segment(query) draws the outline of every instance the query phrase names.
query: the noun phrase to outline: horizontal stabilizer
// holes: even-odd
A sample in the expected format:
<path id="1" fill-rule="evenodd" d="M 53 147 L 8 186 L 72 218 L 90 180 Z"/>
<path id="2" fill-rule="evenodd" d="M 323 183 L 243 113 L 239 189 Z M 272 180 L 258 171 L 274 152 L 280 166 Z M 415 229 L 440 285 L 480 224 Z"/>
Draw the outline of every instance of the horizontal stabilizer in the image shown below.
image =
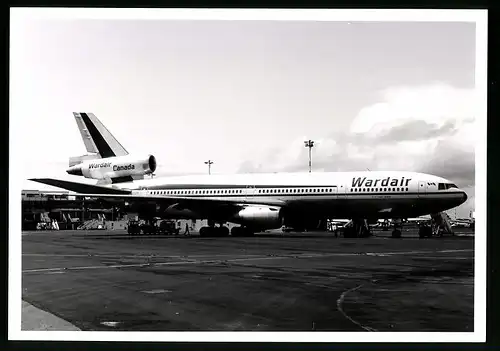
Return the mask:
<path id="1" fill-rule="evenodd" d="M 29 180 L 44 184 L 61 188 L 82 194 L 131 194 L 131 191 L 96 185 L 87 184 L 69 181 L 55 179 L 49 178 L 34 178 Z"/>
<path id="2" fill-rule="evenodd" d="M 83 155 L 81 156 L 71 157 L 69 159 L 69 167 L 71 167 L 75 165 L 83 163 L 84 161 L 101 159 L 101 158 L 100 154 L 95 154 L 89 155 L 91 154 L 87 155 Z"/>

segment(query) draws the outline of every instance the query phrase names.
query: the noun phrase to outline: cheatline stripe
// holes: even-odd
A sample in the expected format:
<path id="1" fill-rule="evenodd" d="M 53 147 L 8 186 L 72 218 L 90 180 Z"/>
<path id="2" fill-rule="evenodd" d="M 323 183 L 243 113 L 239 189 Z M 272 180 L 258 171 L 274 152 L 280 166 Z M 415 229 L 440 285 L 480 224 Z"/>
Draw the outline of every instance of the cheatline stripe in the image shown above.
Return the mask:
<path id="1" fill-rule="evenodd" d="M 245 189 L 251 190 L 254 189 L 271 188 L 275 189 L 296 188 L 337 188 L 337 185 L 248 185 L 214 184 L 170 184 L 166 185 L 147 186 L 147 190 L 166 190 L 170 189 L 174 190 L 181 189 L 185 189 L 189 190 L 193 189 L 197 190 L 198 189 Z"/>
<path id="2" fill-rule="evenodd" d="M 438 195 L 442 196 L 447 195 L 451 197 L 464 194 L 461 192 L 433 192 L 429 193 L 407 192 L 349 192 L 345 193 L 331 192 L 323 192 L 309 192 L 305 193 L 299 192 L 280 192 L 250 193 L 243 192 L 241 193 L 211 193 L 183 194 L 179 193 L 173 194 L 166 194 L 162 193 L 154 194 L 145 194 L 148 195 L 189 196 L 222 197 L 228 197 L 255 196 L 253 197 L 262 196 L 274 196 L 272 197 L 281 196 L 310 197 L 340 196 L 344 197 L 375 196 L 392 196 L 396 195 L 411 196 L 421 196 L 421 197 Z M 160 191 L 158 192 L 173 190 L 175 190 L 167 188 L 155 190 L 145 190 L 148 191 Z M 193 189 L 184 189 L 188 191 Z M 137 193 L 138 195 L 142 193 Z"/>

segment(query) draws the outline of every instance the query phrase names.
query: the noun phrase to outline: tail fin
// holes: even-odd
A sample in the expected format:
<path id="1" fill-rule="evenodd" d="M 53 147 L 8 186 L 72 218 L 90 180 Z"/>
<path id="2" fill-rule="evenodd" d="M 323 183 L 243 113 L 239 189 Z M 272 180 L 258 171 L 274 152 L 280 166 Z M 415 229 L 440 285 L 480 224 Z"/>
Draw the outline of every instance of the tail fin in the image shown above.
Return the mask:
<path id="1" fill-rule="evenodd" d="M 103 158 L 128 155 L 128 153 L 125 149 L 108 130 L 93 113 L 73 112 L 74 116 L 87 151 L 91 153 L 98 153 Z"/>

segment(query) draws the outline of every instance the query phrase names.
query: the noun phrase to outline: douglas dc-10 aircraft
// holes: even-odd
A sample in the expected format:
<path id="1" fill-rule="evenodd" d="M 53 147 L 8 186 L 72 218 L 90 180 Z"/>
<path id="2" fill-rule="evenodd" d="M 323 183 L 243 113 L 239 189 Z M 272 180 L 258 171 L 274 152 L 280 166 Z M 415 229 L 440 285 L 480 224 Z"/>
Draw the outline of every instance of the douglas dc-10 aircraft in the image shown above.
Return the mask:
<path id="1" fill-rule="evenodd" d="M 30 179 L 38 182 L 66 189 L 90 197 L 126 201 L 142 209 L 149 208 L 157 215 L 167 218 L 207 219 L 209 224 L 200 231 L 201 236 L 227 236 L 230 230 L 222 224 L 230 222 L 242 225 L 231 230 L 233 236 L 253 235 L 257 231 L 278 228 L 283 226 L 299 227 L 312 220 L 353 218 L 353 230 L 363 230 L 365 219 L 372 221 L 382 218 L 406 218 L 444 211 L 456 207 L 467 200 L 466 193 L 448 180 L 437 176 L 421 173 L 397 171 L 380 171 L 301 173 L 212 175 L 197 175 L 144 179 L 144 175 L 151 174 L 156 170 L 156 159 L 153 155 L 131 156 L 92 113 L 73 113 L 88 152 L 95 154 L 70 159 L 69 174 L 97 180 L 97 185 L 46 178 Z"/>

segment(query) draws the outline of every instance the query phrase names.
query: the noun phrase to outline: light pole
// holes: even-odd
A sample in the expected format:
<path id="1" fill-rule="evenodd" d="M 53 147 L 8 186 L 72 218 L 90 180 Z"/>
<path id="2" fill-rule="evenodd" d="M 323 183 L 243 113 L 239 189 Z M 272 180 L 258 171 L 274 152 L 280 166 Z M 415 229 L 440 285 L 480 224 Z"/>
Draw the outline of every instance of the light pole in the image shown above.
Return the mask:
<path id="1" fill-rule="evenodd" d="M 204 163 L 208 165 L 208 172 L 210 176 L 211 173 L 211 166 L 213 163 L 213 161 L 209 160 L 205 162 Z"/>
<path id="2" fill-rule="evenodd" d="M 305 147 L 309 148 L 309 173 L 311 173 L 312 164 L 311 161 L 311 150 L 314 145 L 314 141 L 310 140 L 306 141 L 304 141 L 305 145 Z"/>

